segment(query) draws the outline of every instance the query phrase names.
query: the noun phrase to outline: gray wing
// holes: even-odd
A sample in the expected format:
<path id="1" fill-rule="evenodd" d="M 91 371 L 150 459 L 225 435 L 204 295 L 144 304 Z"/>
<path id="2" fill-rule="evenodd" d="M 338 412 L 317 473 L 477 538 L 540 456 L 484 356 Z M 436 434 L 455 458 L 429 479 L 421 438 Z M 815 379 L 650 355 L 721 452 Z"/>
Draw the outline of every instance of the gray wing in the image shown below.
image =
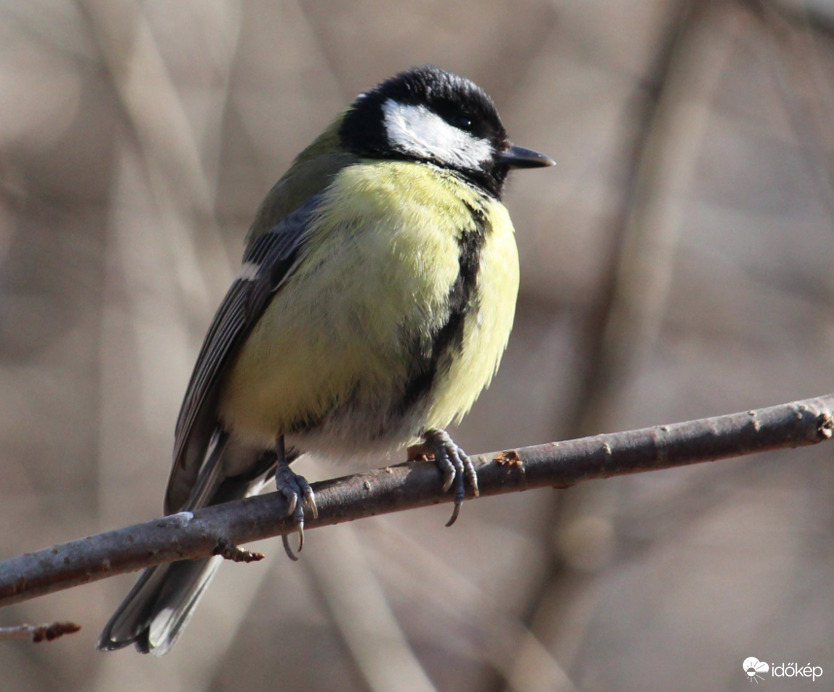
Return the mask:
<path id="1" fill-rule="evenodd" d="M 241 271 L 231 285 L 208 330 L 187 388 L 176 425 L 173 464 L 166 494 L 165 513 L 177 511 L 187 499 L 199 473 L 218 423 L 216 407 L 219 383 L 223 370 L 259 319 L 275 292 L 293 269 L 305 244 L 305 231 L 321 197 L 317 194 L 301 207 L 287 216 L 271 230 L 256 238 L 245 252 Z"/>

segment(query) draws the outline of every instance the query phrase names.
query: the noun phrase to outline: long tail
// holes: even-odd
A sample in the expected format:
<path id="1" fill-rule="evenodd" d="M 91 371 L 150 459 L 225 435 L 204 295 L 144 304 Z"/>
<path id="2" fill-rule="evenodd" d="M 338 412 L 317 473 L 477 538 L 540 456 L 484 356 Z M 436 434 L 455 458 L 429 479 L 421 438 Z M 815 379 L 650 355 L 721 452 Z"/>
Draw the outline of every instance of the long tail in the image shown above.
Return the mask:
<path id="1" fill-rule="evenodd" d="M 169 651 L 190 619 L 197 604 L 220 564 L 222 558 L 216 557 L 207 560 L 178 562 L 150 568 L 145 571 L 103 630 L 97 645 L 97 649 L 108 651 L 122 648 L 134 643 L 140 652 L 162 655 Z"/>
<path id="2" fill-rule="evenodd" d="M 97 644 L 97 649 L 108 651 L 123 648 L 133 643 L 140 652 L 162 655 L 169 651 L 189 621 L 197 604 L 222 561 L 221 556 L 202 560 L 186 560 L 148 568 L 143 574 L 104 628 Z M 251 474 L 229 478 L 222 477 L 223 457 L 227 450 L 228 437 L 222 433 L 217 438 L 193 489 L 188 504 L 182 509 L 189 510 L 257 494 L 274 473 L 274 455 L 271 464 L 268 456 L 260 462 L 255 458 L 252 465 L 260 471 L 254 479 Z"/>

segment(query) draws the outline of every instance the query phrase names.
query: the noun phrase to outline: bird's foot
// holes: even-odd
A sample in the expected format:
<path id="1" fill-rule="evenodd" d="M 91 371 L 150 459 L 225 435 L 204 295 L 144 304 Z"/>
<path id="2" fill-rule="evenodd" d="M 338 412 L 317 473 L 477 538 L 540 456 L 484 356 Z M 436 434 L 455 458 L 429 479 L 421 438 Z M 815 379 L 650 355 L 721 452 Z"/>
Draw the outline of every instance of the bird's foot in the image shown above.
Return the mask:
<path id="1" fill-rule="evenodd" d="M 302 551 L 304 538 L 304 505 L 309 508 L 314 518 L 318 518 L 318 511 L 313 490 L 307 480 L 291 470 L 288 463 L 279 461 L 275 476 L 277 490 L 282 493 L 289 503 L 287 516 L 292 516 L 295 527 L 298 533 L 299 539 L 297 551 Z M 290 559 L 294 561 L 299 560 L 290 546 L 288 536 L 283 534 L 282 539 L 285 550 Z"/>
<path id="2" fill-rule="evenodd" d="M 457 520 L 466 492 L 466 484 L 470 487 L 475 497 L 479 496 L 479 491 L 477 473 L 471 460 L 461 447 L 456 444 L 445 430 L 429 430 L 424 433 L 423 438 L 426 443 L 420 447 L 428 454 L 433 455 L 436 464 L 443 476 L 443 492 L 447 491 L 454 486 L 454 508 L 451 516 L 446 526 L 451 526 Z"/>

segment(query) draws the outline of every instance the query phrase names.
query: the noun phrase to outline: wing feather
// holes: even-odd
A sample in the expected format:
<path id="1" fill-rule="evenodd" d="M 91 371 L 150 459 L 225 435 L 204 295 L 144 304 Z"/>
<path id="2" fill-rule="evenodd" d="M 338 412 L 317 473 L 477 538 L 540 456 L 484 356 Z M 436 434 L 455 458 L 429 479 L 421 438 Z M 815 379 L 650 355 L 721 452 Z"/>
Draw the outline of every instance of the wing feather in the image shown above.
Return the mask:
<path id="1" fill-rule="evenodd" d="M 228 290 L 207 332 L 185 394 L 175 430 L 174 459 L 166 496 L 166 511 L 177 511 L 186 500 L 204 462 L 210 441 L 218 425 L 216 401 L 224 368 L 260 318 L 273 295 L 292 272 L 301 257 L 306 238 L 305 233 L 322 195 L 316 195 L 269 231 L 255 238 L 245 252 L 241 271 Z"/>

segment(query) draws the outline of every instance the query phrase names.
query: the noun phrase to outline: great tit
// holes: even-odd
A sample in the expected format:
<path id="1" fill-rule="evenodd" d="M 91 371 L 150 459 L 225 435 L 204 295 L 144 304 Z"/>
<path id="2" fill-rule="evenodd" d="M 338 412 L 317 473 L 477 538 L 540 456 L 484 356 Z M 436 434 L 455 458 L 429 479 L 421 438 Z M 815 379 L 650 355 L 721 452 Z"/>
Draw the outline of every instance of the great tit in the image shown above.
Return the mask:
<path id="1" fill-rule="evenodd" d="M 513 226 L 500 197 L 509 169 L 552 166 L 550 158 L 510 143 L 492 100 L 473 82 L 430 65 L 400 73 L 361 95 L 303 152 L 263 200 L 248 235 L 242 265 L 209 328 L 186 391 L 176 427 L 173 463 L 164 504 L 166 514 L 191 510 L 255 494 L 274 476 L 301 533 L 305 507 L 315 516 L 315 498 L 307 482 L 288 467 L 304 451 L 332 458 L 384 453 L 419 440 L 442 472 L 444 489 L 455 488 L 455 518 L 468 484 L 477 495 L 477 477 L 471 461 L 443 429 L 465 415 L 495 373 L 511 331 L 519 281 L 518 259 Z M 141 652 L 163 654 L 175 643 L 222 558 L 177 562 L 147 569 L 104 629 L 97 648 L 111 651 L 134 643 Z"/>

